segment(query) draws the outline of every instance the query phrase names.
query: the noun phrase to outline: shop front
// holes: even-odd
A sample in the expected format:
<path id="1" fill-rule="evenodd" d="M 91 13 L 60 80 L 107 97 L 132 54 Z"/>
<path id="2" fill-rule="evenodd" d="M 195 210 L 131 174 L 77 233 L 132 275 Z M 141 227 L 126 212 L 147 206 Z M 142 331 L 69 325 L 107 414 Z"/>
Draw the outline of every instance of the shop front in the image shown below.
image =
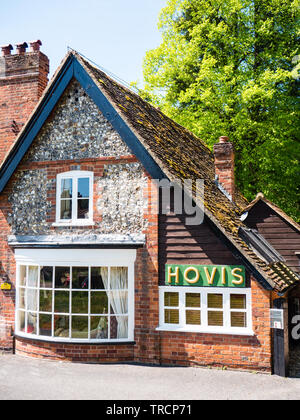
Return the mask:
<path id="1" fill-rule="evenodd" d="M 10 139 L 10 146 L 0 167 L 0 348 L 20 355 L 66 361 L 108 363 L 132 362 L 158 365 L 201 366 L 216 366 L 272 372 L 274 356 L 270 312 L 277 297 L 287 301 L 290 291 L 297 283 L 298 277 L 269 243 L 246 226 L 241 215 L 247 203 L 234 186 L 234 147 L 225 136 L 215 145 L 214 156 L 203 142 L 136 95 L 114 81 L 75 52 L 69 52 L 40 100 L 36 109 L 16 138 Z M 192 215 L 185 207 L 187 195 L 192 208 L 202 214 L 197 223 L 191 223 Z M 4 58 L 20 66 L 33 58 L 29 53 L 22 62 L 12 55 Z M 165 188 L 169 188 L 170 204 L 160 199 Z M 188 183 L 195 186 L 187 191 L 182 187 Z M 179 201 L 175 201 L 175 191 L 180 192 Z M 17 76 L 28 67 L 18 69 Z M 3 82 L 11 83 L 10 77 Z"/>
<path id="2" fill-rule="evenodd" d="M 251 288 L 246 287 L 246 281 L 245 268 L 241 266 L 206 266 L 184 265 L 166 265 L 166 286 L 160 286 L 160 325 L 159 330 L 221 334 L 253 335 L 252 320 Z"/>

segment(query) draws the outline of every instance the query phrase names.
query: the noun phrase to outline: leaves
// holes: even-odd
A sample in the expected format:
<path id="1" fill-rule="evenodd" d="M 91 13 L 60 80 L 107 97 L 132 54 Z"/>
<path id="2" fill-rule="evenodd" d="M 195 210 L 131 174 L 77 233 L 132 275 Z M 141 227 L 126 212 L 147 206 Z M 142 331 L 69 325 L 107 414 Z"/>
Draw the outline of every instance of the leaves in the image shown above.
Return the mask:
<path id="1" fill-rule="evenodd" d="M 296 205 L 299 197 L 297 188 L 299 177 L 299 125 L 296 120 L 299 116 L 298 94 L 299 84 L 299 62 L 297 20 L 299 16 L 299 2 L 288 0 L 169 0 L 167 6 L 162 10 L 159 24 L 163 38 L 161 46 L 147 53 L 144 62 L 144 72 L 145 86 L 141 94 L 168 115 L 203 139 L 211 148 L 220 135 L 228 135 L 236 148 L 237 184 L 247 198 L 252 199 L 259 190 L 294 218 L 299 218 L 299 210 Z"/>

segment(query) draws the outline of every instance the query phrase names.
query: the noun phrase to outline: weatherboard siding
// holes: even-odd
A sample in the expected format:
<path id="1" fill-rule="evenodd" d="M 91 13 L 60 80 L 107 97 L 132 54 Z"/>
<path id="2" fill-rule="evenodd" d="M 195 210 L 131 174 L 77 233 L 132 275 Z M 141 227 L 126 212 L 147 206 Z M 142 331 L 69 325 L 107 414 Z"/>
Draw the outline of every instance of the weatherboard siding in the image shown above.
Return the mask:
<path id="1" fill-rule="evenodd" d="M 295 253 L 300 251 L 300 236 L 298 231 L 266 204 L 260 201 L 249 211 L 249 214 L 245 222 L 249 228 L 257 229 L 259 233 L 263 235 L 268 242 L 283 256 L 288 266 L 296 272 L 300 273 L 300 258 Z"/>
<path id="2" fill-rule="evenodd" d="M 232 253 L 213 232 L 206 221 L 200 225 L 196 226 L 187 226 L 185 222 L 186 215 L 178 215 L 170 214 L 168 215 L 160 215 L 159 220 L 159 252 L 160 274 L 160 284 L 163 285 L 165 280 L 165 273 L 164 269 L 166 264 L 170 264 L 219 265 L 241 265 L 241 261 L 234 257 Z"/>

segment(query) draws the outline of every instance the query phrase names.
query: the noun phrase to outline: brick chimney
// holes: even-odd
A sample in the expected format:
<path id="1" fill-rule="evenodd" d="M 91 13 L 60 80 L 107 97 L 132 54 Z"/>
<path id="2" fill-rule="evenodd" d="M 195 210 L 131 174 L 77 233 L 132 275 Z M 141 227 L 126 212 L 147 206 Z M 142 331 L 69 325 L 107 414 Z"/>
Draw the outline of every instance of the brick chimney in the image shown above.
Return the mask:
<path id="1" fill-rule="evenodd" d="M 214 145 L 215 169 L 216 181 L 220 189 L 234 202 L 235 190 L 234 164 L 234 149 L 233 144 L 229 142 L 229 138 L 225 136 L 220 137 L 219 142 Z"/>
<path id="2" fill-rule="evenodd" d="M 29 117 L 37 103 L 48 83 L 49 63 L 47 56 L 40 52 L 41 40 L 30 42 L 30 51 L 26 51 L 29 45 L 25 42 L 16 45 L 16 54 L 11 54 L 13 48 L 11 44 L 2 46 L 2 57 L 0 57 L 0 164 L 13 143 L 16 137 Z"/>

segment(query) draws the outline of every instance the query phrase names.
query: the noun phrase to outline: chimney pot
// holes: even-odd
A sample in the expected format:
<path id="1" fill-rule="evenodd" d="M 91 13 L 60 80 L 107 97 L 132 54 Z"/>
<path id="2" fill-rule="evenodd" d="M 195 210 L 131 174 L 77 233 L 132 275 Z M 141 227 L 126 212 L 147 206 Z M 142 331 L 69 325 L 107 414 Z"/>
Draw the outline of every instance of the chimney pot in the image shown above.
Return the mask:
<path id="1" fill-rule="evenodd" d="M 17 52 L 18 55 L 24 55 L 26 52 L 27 47 L 28 49 L 28 45 L 25 41 L 24 43 L 16 44 Z"/>
<path id="2" fill-rule="evenodd" d="M 30 52 L 36 52 L 40 51 L 40 47 L 42 46 L 42 42 L 39 40 L 35 40 L 37 41 L 31 41 L 30 44 Z"/>
<path id="3" fill-rule="evenodd" d="M 11 51 L 13 50 L 13 46 L 10 44 L 6 45 L 1 47 L 2 51 L 2 56 L 6 56 L 11 55 Z"/>
<path id="4" fill-rule="evenodd" d="M 221 136 L 219 139 L 219 143 L 225 143 L 229 142 L 229 137 L 225 136 Z"/>

